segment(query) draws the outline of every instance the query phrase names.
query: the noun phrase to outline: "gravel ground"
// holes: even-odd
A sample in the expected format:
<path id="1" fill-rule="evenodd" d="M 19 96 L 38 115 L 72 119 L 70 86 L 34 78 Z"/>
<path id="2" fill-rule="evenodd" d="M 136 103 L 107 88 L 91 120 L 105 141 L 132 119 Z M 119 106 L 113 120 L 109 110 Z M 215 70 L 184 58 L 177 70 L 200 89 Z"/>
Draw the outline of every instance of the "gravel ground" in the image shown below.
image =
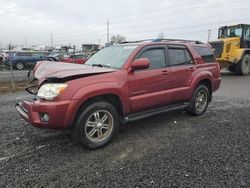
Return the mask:
<path id="1" fill-rule="evenodd" d="M 25 127 L 15 111 L 13 106 L 16 102 L 28 97 L 23 91 L 12 95 L 6 94 L 0 96 L 0 112 L 1 116 L 0 143 L 0 187 L 110 187 L 231 187 L 250 187 L 250 86 L 250 76 L 239 77 L 224 73 L 221 88 L 215 95 L 205 115 L 197 117 L 192 117 L 183 112 L 167 113 L 131 123 L 121 128 L 119 133 L 108 146 L 98 150 L 90 151 L 83 149 L 72 141 L 69 133 L 65 131 L 54 131 L 34 128 L 29 126 Z"/>

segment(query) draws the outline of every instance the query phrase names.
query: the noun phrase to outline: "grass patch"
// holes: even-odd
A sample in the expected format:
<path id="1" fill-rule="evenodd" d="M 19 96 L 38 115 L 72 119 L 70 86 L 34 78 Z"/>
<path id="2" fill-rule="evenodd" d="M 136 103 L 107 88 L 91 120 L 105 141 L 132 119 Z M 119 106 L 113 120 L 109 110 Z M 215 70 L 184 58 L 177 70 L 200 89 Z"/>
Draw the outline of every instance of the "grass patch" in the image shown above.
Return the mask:
<path id="1" fill-rule="evenodd" d="M 12 82 L 10 81 L 0 81 L 0 93 L 14 92 L 18 91 L 22 91 L 28 86 L 27 81 L 15 81 L 14 83 L 14 87 L 13 89 Z"/>

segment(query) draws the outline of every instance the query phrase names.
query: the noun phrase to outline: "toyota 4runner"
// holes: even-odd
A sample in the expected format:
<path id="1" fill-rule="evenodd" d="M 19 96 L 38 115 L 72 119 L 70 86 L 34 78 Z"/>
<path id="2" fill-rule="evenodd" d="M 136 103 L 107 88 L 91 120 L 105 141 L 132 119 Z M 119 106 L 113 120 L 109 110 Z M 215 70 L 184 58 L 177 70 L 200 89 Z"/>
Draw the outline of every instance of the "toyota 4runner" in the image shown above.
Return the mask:
<path id="1" fill-rule="evenodd" d="M 185 110 L 192 115 L 202 115 L 206 110 L 209 103 L 212 99 L 212 93 L 218 89 L 221 81 L 220 74 L 220 68 L 209 45 L 196 41 L 161 39 L 162 40 L 127 42 L 121 44 L 108 46 L 94 55 L 83 65 L 72 64 L 57 62 L 38 62 L 33 71 L 33 76 L 37 83 L 37 91 L 33 86 L 25 89 L 35 95 L 34 99 L 16 104 L 16 109 L 23 119 L 35 127 L 46 128 L 58 128 L 63 129 L 68 128 L 72 129 L 73 136 L 80 144 L 86 148 L 93 149 L 101 147 L 108 143 L 118 130 L 119 124 L 174 110 Z"/>

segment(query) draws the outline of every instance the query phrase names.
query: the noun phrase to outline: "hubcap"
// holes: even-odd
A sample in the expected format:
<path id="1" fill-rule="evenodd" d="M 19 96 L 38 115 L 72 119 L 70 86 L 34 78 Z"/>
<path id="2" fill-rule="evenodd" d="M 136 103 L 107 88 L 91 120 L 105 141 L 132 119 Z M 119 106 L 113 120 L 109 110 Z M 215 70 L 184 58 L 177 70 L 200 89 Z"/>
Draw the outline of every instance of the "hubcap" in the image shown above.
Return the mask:
<path id="1" fill-rule="evenodd" d="M 98 110 L 90 115 L 86 122 L 85 131 L 85 133 L 88 139 L 93 142 L 99 142 L 104 140 L 109 136 L 112 131 L 114 122 L 114 120 L 112 116 L 108 111 L 104 110 Z"/>
<path id="2" fill-rule="evenodd" d="M 203 90 L 202 90 L 198 92 L 196 96 L 195 104 L 197 111 L 201 113 L 206 108 L 207 102 L 207 97 L 208 99 L 207 94 L 207 92 Z"/>
<path id="3" fill-rule="evenodd" d="M 23 69 L 23 64 L 21 63 L 19 63 L 15 66 L 17 66 L 17 69 Z"/>

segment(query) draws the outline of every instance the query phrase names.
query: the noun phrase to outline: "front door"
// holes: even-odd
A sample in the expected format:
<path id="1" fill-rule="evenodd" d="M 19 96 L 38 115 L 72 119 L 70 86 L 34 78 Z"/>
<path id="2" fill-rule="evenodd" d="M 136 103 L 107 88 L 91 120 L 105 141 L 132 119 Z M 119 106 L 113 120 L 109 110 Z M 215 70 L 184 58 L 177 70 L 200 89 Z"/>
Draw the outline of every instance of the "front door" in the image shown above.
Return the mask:
<path id="1" fill-rule="evenodd" d="M 168 69 L 166 65 L 166 49 L 164 45 L 149 47 L 145 48 L 137 55 L 136 59 L 141 58 L 148 58 L 150 61 L 150 68 L 143 70 L 137 70 L 133 71 L 128 74 L 128 92 L 130 104 L 131 113 L 164 105 L 168 101 L 165 95 L 166 85 L 168 78 Z"/>

